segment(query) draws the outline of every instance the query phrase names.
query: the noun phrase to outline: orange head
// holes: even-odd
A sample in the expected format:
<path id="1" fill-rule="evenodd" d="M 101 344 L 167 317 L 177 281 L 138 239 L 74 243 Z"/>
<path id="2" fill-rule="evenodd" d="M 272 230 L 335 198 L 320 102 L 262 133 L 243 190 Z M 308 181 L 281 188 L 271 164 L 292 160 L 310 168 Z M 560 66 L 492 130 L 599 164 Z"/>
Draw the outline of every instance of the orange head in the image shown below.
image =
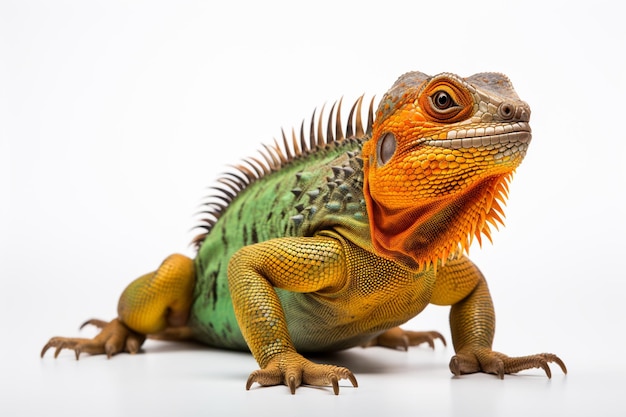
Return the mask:
<path id="1" fill-rule="evenodd" d="M 506 198 L 508 180 L 523 158 L 531 138 L 529 123 L 530 107 L 518 98 L 507 76 L 495 73 L 483 73 L 464 78 L 446 73 L 432 77 L 418 72 L 412 72 L 401 76 L 382 99 L 376 114 L 371 139 L 364 144 L 362 155 L 364 162 L 364 190 L 373 244 L 379 254 L 403 263 L 412 268 L 420 269 L 446 259 L 460 248 L 467 251 L 473 237 L 490 236 L 489 223 L 496 225 L 503 213 L 500 204 Z"/>

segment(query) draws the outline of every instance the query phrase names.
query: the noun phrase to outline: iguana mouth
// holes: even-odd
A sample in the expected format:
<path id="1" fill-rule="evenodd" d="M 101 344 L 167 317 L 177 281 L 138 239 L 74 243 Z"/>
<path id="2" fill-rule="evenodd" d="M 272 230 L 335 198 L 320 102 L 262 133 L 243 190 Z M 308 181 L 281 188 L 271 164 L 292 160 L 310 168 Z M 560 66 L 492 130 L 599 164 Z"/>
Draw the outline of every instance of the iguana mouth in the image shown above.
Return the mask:
<path id="1" fill-rule="evenodd" d="M 490 126 L 448 131 L 445 139 L 433 138 L 427 138 L 422 142 L 424 145 L 450 149 L 487 148 L 491 146 L 501 146 L 509 144 L 514 145 L 523 144 L 527 146 L 531 140 L 531 130 L 528 122 L 518 122 L 505 125 Z"/>

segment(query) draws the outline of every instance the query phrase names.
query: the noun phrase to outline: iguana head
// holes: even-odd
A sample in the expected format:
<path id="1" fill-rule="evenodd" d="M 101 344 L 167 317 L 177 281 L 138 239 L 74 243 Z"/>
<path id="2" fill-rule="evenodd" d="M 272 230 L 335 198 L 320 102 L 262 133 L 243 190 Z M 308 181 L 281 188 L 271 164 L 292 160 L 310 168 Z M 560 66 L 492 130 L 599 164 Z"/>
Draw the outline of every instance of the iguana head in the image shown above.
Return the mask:
<path id="1" fill-rule="evenodd" d="M 449 255 L 461 248 L 467 251 L 474 236 L 480 241 L 481 234 L 490 238 L 489 224 L 501 222 L 502 208 L 507 192 L 508 181 L 523 158 L 531 138 L 529 105 L 519 99 L 507 77 L 496 73 L 480 73 L 465 79 L 446 73 L 431 77 L 417 71 L 401 76 L 381 100 L 372 130 L 372 138 L 363 146 L 364 174 L 364 190 L 373 244 L 380 255 L 402 262 L 413 268 L 423 268 L 439 260 L 445 261 Z"/>

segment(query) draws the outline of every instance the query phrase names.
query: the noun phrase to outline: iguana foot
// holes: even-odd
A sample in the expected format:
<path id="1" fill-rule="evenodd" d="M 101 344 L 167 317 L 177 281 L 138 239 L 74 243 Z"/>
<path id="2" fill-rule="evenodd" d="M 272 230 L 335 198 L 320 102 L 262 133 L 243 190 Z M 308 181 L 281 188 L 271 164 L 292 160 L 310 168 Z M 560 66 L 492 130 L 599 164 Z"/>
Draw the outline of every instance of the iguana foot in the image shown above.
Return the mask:
<path id="1" fill-rule="evenodd" d="M 93 319 L 84 323 L 81 328 L 89 324 L 102 329 L 100 333 L 92 339 L 84 338 L 75 338 L 55 337 L 51 338 L 43 348 L 41 354 L 42 358 L 50 348 L 56 348 L 54 356 L 56 358 L 63 349 L 70 349 L 74 350 L 77 361 L 81 353 L 96 354 L 106 354 L 108 358 L 120 352 L 127 352 L 133 354 L 138 352 L 145 339 L 144 335 L 135 332 L 131 330 L 118 319 L 107 322 L 101 320 Z"/>
<path id="2" fill-rule="evenodd" d="M 303 384 L 315 386 L 327 386 L 332 385 L 334 394 L 338 396 L 339 390 L 338 380 L 343 379 L 348 379 L 354 387 L 358 387 L 358 383 L 352 372 L 345 368 L 331 365 L 317 364 L 310 361 L 296 353 L 282 353 L 272 360 L 262 369 L 252 372 L 247 381 L 246 388 L 248 391 L 254 382 L 258 383 L 263 386 L 268 386 L 284 384 L 288 386 L 292 394 L 295 394 L 296 388 Z"/>
<path id="3" fill-rule="evenodd" d="M 365 347 L 379 346 L 407 351 L 410 346 L 416 346 L 426 342 L 433 350 L 435 340 L 440 340 L 445 347 L 447 344 L 443 335 L 435 331 L 407 331 L 399 327 L 395 327 L 387 331 L 362 346 Z"/>
<path id="4" fill-rule="evenodd" d="M 457 376 L 471 373 L 482 372 L 495 374 L 502 380 L 505 374 L 512 374 L 524 370 L 535 368 L 542 368 L 545 372 L 548 378 L 551 378 L 551 371 L 548 363 L 556 363 L 566 375 L 567 369 L 564 363 L 558 356 L 548 353 L 544 353 L 519 357 L 509 357 L 501 353 L 492 351 L 489 349 L 481 349 L 473 352 L 468 350 L 459 352 L 451 359 L 450 366 L 451 372 Z"/>

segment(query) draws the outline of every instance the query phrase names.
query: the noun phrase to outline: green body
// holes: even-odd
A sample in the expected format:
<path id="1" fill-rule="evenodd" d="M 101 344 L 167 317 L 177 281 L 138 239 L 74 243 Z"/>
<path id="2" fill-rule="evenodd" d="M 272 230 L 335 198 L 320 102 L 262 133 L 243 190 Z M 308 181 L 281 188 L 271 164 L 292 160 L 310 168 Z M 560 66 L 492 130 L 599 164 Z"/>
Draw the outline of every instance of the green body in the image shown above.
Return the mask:
<path id="1" fill-rule="evenodd" d="M 310 236 L 325 231 L 331 231 L 343 236 L 360 246 L 369 247 L 369 232 L 365 205 L 362 194 L 362 165 L 359 155 L 364 139 L 345 139 L 304 154 L 281 166 L 280 170 L 264 175 L 242 190 L 228 205 L 202 242 L 195 260 L 196 272 L 196 282 L 189 324 L 196 338 L 212 346 L 241 350 L 249 350 L 236 321 L 228 284 L 227 267 L 232 255 L 243 247 L 274 238 L 293 236 Z M 290 327 L 303 328 L 301 321 L 311 318 L 301 314 L 308 295 L 278 290 Z M 305 350 L 315 349 L 317 346 L 307 346 Z"/>

